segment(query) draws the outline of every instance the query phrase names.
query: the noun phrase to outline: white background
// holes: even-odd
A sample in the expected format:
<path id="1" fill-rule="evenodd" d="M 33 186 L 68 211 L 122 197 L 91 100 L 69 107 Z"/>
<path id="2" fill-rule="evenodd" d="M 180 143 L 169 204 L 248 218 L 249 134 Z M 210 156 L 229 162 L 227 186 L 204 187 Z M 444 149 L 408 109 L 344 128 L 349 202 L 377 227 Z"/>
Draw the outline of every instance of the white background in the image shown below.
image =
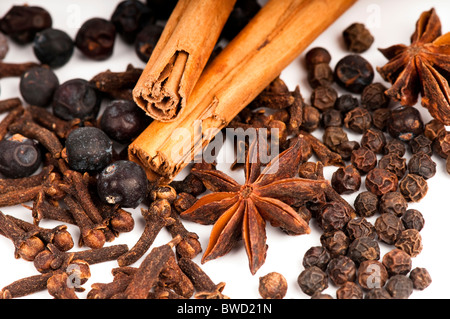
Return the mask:
<path id="1" fill-rule="evenodd" d="M 384 65 L 386 60 L 377 49 L 400 43 L 409 44 L 409 39 L 414 30 L 416 21 L 422 12 L 434 7 L 441 19 L 443 33 L 450 31 L 450 2 L 443 0 L 378 0 L 360 0 L 313 42 L 310 47 L 322 46 L 328 49 L 332 55 L 331 65 L 334 66 L 339 59 L 349 53 L 345 50 L 341 35 L 343 30 L 353 22 L 364 22 L 375 37 L 375 41 L 371 48 L 362 55 L 370 61 L 374 67 Z M 227 283 L 223 293 L 232 298 L 260 298 L 258 291 L 258 278 L 274 270 L 286 276 L 288 284 L 287 298 L 310 298 L 297 286 L 297 277 L 303 269 L 302 262 L 303 255 L 310 247 L 320 245 L 319 238 L 322 232 L 313 222 L 311 235 L 295 236 L 288 236 L 268 224 L 267 229 L 268 252 L 266 262 L 253 277 L 250 273 L 246 254 L 243 246 L 239 245 L 225 256 L 202 265 L 203 270 L 217 283 L 221 281 Z M 433 283 L 424 291 L 415 291 L 410 298 L 450 298 L 448 271 L 448 248 L 449 244 L 448 229 L 450 224 L 449 197 L 450 176 L 446 173 L 444 160 L 434 155 L 433 159 L 437 162 L 437 174 L 428 181 L 429 189 L 427 196 L 418 203 L 411 203 L 408 207 L 420 210 L 425 218 L 425 227 L 421 232 L 423 239 L 423 252 L 413 259 L 413 267 L 426 267 L 433 278 Z M 85 20 L 94 17 L 101 17 L 109 19 L 118 1 L 92 1 L 28 0 L 28 5 L 39 5 L 47 9 L 52 15 L 54 28 L 63 29 L 74 38 L 79 27 Z M 108 60 L 99 62 L 87 60 L 76 50 L 70 62 L 55 72 L 61 82 L 78 77 L 88 79 L 107 69 L 114 71 L 123 71 L 130 62 L 138 68 L 146 66 L 137 58 L 133 48 L 117 38 L 113 56 Z M 7 238 L 0 237 L 1 262 L 0 267 L 0 288 L 20 278 L 38 274 L 32 263 L 19 259 L 15 259 L 13 245 Z M 296 85 L 300 85 L 301 92 L 307 102 L 311 91 L 307 83 L 302 54 L 280 75 L 292 91 Z M 77 295 L 81 298 L 85 298 L 91 284 L 98 282 L 112 282 L 111 269 L 118 266 L 116 261 L 91 266 L 92 276 L 84 286 L 86 291 Z M 131 248 L 140 236 L 144 225 L 139 209 L 132 210 L 136 225 L 132 232 L 122 234 L 109 245 L 126 243 Z M 36 61 L 30 45 L 20 46 L 10 43 L 10 50 L 4 62 Z M 20 96 L 18 88 L 18 78 L 1 79 L 1 99 Z M 203 250 L 207 245 L 211 226 L 205 226 L 185 222 L 186 227 L 199 235 Z M 2 208 L 3 212 L 32 222 L 31 213 L 25 208 L 19 206 Z M 0 0 L 0 16 L 4 15 L 13 4 L 24 4 L 19 0 Z M 171 238 L 167 231 L 163 230 L 158 236 L 154 245 L 160 245 L 168 242 Z M 422 114 L 425 123 L 432 119 L 426 110 L 417 105 Z M 78 228 L 68 225 L 76 244 L 78 240 Z M 25 298 L 50 298 L 49 294 L 45 291 Z M 232 172 L 233 177 L 242 183 L 243 179 L 242 172 Z M 330 178 L 336 167 L 329 167 L 325 169 L 326 177 Z M 59 224 L 49 221 L 42 221 L 40 226 L 51 227 Z M 325 292 L 335 296 L 336 287 L 331 284 Z M 230 163 L 219 163 L 219 168 L 227 172 Z M 380 244 L 382 255 L 393 247 Z M 344 196 L 352 204 L 356 194 Z M 349 139 L 359 141 L 360 136 L 350 134 Z M 374 81 L 382 81 L 377 73 Z M 178 178 L 182 178 L 187 172 L 183 171 Z M 200 263 L 201 254 L 194 260 Z M 314 133 L 320 138 L 321 131 Z M 75 244 L 74 250 L 82 249 Z M 140 260 L 133 266 L 139 266 Z M 359 191 L 365 190 L 363 185 Z M 369 220 L 374 223 L 375 218 Z"/>

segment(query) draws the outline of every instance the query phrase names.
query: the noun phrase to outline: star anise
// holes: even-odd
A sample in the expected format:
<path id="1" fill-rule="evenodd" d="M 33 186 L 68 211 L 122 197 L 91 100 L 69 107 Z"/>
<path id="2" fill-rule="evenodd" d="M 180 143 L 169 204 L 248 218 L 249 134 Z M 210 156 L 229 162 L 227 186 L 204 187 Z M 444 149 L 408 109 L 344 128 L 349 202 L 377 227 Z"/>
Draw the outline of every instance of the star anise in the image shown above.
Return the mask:
<path id="1" fill-rule="evenodd" d="M 239 240 L 243 239 L 249 262 L 250 270 L 253 275 L 265 262 L 267 246 L 265 225 L 267 220 L 273 227 L 279 227 L 289 234 L 298 235 L 311 232 L 309 226 L 289 204 L 294 203 L 298 204 L 319 198 L 324 195 L 324 189 L 329 186 L 328 182 L 294 177 L 298 170 L 301 160 L 301 143 L 296 143 L 273 159 L 263 168 L 258 151 L 267 150 L 265 143 L 256 142 L 260 139 L 255 139 L 248 149 L 245 166 L 245 182 L 242 186 L 232 178 L 219 170 L 190 170 L 193 174 L 202 180 L 205 185 L 212 193 L 203 196 L 189 209 L 180 214 L 184 218 L 202 224 L 214 224 L 210 237 L 208 246 L 202 258 L 202 263 L 227 254 Z"/>
<path id="2" fill-rule="evenodd" d="M 405 105 L 412 106 L 417 102 L 419 93 L 422 97 L 422 105 L 427 108 L 432 116 L 446 125 L 450 125 L 450 88 L 448 82 L 450 78 L 450 32 L 441 36 L 441 22 L 434 9 L 423 12 L 417 22 L 415 32 L 411 35 L 411 45 L 398 44 L 385 49 L 380 49 L 381 53 L 389 60 L 387 64 L 377 70 L 385 80 L 393 84 L 385 93 Z"/>

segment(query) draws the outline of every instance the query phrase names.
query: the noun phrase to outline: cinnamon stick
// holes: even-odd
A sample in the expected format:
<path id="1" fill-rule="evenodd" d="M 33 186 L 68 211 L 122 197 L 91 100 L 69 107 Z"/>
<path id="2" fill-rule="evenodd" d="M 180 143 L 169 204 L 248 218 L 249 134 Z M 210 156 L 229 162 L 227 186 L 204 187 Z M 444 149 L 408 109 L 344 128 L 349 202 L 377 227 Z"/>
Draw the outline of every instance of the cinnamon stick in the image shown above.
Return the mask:
<path id="1" fill-rule="evenodd" d="M 145 169 L 150 180 L 165 182 L 172 180 L 214 136 L 268 85 L 320 34 L 357 0 L 270 0 L 250 22 L 205 69 L 197 83 L 189 99 L 186 112 L 170 123 L 155 121 L 129 146 L 129 158 L 141 164 Z"/>
<path id="2" fill-rule="evenodd" d="M 232 10 L 236 0 L 179 0 L 165 27 L 163 32 L 142 74 L 133 91 L 133 97 L 136 103 L 152 117 L 157 120 L 164 121 L 173 121 L 178 117 L 185 106 L 188 98 L 211 54 L 227 19 Z"/>

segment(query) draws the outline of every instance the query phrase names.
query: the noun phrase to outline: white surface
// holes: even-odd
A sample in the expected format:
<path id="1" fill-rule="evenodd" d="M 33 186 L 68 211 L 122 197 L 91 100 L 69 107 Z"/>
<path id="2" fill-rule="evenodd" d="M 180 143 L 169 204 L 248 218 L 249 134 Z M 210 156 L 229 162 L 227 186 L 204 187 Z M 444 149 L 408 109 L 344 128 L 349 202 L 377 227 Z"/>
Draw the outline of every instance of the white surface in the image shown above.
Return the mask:
<path id="1" fill-rule="evenodd" d="M 443 33 L 450 31 L 450 2 L 442 0 L 395 0 L 360 0 L 318 38 L 309 47 L 322 46 L 328 49 L 332 55 L 332 68 L 340 58 L 349 53 L 344 48 L 341 36 L 342 31 L 353 22 L 364 22 L 376 39 L 370 50 L 361 54 L 370 61 L 374 67 L 384 65 L 386 60 L 377 49 L 400 43 L 408 44 L 417 19 L 423 11 L 435 7 L 441 19 Z M 295 236 L 288 236 L 268 224 L 267 235 L 268 250 L 266 262 L 253 277 L 249 271 L 247 257 L 243 245 L 238 246 L 225 256 L 202 265 L 203 270 L 216 282 L 226 282 L 224 293 L 232 298 L 254 299 L 260 297 L 258 293 L 258 278 L 274 270 L 284 275 L 289 283 L 286 298 L 310 298 L 297 286 L 297 277 L 303 269 L 302 260 L 304 253 L 312 246 L 320 245 L 319 238 L 322 232 L 313 222 L 311 235 Z M 410 204 L 409 208 L 419 209 L 425 217 L 425 228 L 421 231 L 424 248 L 420 255 L 413 259 L 413 267 L 426 267 L 433 278 L 433 283 L 424 291 L 415 291 L 410 298 L 450 298 L 448 290 L 448 229 L 450 222 L 448 191 L 450 184 L 450 176 L 446 173 L 444 160 L 435 156 L 433 158 L 437 163 L 437 174 L 428 181 L 429 189 L 427 196 L 419 203 Z M 48 9 L 53 18 L 53 27 L 65 30 L 73 38 L 82 22 L 90 18 L 97 17 L 109 18 L 119 1 L 93 1 L 27 0 L 28 5 L 39 5 Z M 76 50 L 70 62 L 55 72 L 61 82 L 77 77 L 89 79 L 103 70 L 123 71 L 130 62 L 137 67 L 144 67 L 144 63 L 138 59 L 133 49 L 118 38 L 112 58 L 101 62 L 87 60 Z M 32 263 L 14 257 L 14 250 L 11 242 L 0 235 L 0 248 L 2 256 L 0 266 L 0 288 L 20 278 L 38 274 Z M 299 84 L 304 98 L 309 101 L 310 89 L 306 81 L 302 54 L 280 76 L 292 90 Z M 116 261 L 91 266 L 92 276 L 85 285 L 86 292 L 78 294 L 80 298 L 84 298 L 94 282 L 112 282 L 111 269 L 118 266 Z M 131 249 L 143 230 L 143 220 L 138 209 L 132 210 L 136 224 L 132 232 L 122 234 L 109 245 L 127 243 Z M 6 57 L 5 62 L 36 61 L 31 46 L 20 46 L 10 43 L 10 51 Z M 1 79 L 1 99 L 20 96 L 17 78 Z M 211 226 L 205 226 L 185 222 L 186 227 L 199 235 L 203 250 L 207 245 Z M 31 221 L 31 213 L 25 208 L 18 206 L 1 209 L 3 212 Z M 21 0 L 1 0 L 0 5 L 0 16 L 4 15 L 13 4 L 22 4 Z M 156 239 L 154 246 L 168 242 L 171 238 L 167 231 L 163 230 Z M 45 291 L 31 295 L 25 298 L 50 298 L 49 294 Z M 427 111 L 418 105 L 425 123 L 431 119 Z M 69 225 L 69 229 L 76 243 L 78 239 L 78 229 Z M 335 296 L 336 287 L 331 284 L 325 292 Z M 329 179 L 336 168 L 327 167 L 325 173 Z M 59 223 L 41 221 L 42 227 L 51 227 Z M 231 163 L 219 163 L 219 168 L 226 171 Z M 244 181 L 242 172 L 232 174 L 239 181 Z M 381 244 L 382 255 L 393 247 Z M 357 193 L 344 197 L 352 204 Z M 350 134 L 349 138 L 359 141 L 360 136 Z M 376 74 L 375 81 L 381 81 L 380 75 Z M 194 260 L 200 263 L 201 254 Z M 73 250 L 81 249 L 76 245 Z M 182 171 L 180 178 L 185 175 Z"/>

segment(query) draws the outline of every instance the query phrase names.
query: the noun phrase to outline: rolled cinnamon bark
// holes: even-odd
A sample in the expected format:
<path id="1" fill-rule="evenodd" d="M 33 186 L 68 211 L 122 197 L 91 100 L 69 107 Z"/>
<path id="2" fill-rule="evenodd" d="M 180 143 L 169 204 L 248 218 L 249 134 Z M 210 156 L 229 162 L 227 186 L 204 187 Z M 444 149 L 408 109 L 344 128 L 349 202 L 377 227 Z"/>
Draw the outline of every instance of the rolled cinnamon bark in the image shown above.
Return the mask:
<path id="1" fill-rule="evenodd" d="M 224 25 L 235 4 L 236 0 L 179 0 L 165 27 L 163 32 L 142 74 L 133 91 L 133 97 L 136 103 L 153 118 L 160 121 L 166 122 L 175 120 L 181 113 L 185 107 L 190 94 L 202 72 L 217 41 Z"/>
<path id="2" fill-rule="evenodd" d="M 173 179 L 182 169 L 188 165 L 197 153 L 207 146 L 213 137 L 223 128 L 274 79 L 322 32 L 357 0 L 270 0 L 250 22 L 205 69 L 197 83 L 189 99 L 186 111 L 173 122 L 165 123 L 155 120 L 129 147 L 129 158 L 145 167 L 149 180 L 167 182 Z"/>

